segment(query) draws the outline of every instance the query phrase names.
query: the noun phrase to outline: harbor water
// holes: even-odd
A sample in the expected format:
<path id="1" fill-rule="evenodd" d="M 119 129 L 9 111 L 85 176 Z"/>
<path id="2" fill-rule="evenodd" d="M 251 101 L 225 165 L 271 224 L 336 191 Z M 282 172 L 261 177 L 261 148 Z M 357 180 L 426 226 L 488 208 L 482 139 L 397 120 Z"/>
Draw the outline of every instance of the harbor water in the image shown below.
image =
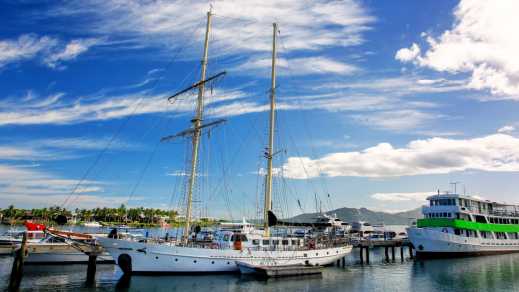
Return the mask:
<path id="1" fill-rule="evenodd" d="M 384 248 L 370 250 L 370 264 L 361 265 L 359 259 L 359 250 L 355 249 L 347 258 L 345 267 L 332 266 L 325 268 L 322 275 L 316 276 L 264 280 L 259 280 L 235 274 L 203 275 L 174 275 L 146 276 L 136 275 L 126 279 L 116 265 L 98 265 L 95 284 L 86 285 L 86 265 L 77 265 L 25 266 L 21 287 L 22 291 L 36 290 L 43 291 L 109 291 L 121 289 L 127 291 L 282 291 L 450 291 L 519 291 L 519 254 L 514 254 L 468 258 L 428 260 L 413 260 L 408 258 L 402 262 L 397 248 L 396 262 L 384 262 Z M 4 290 L 8 283 L 13 258 L 9 256 L 0 256 L 0 289 Z M 406 258 L 408 253 L 406 248 L 405 252 Z"/>

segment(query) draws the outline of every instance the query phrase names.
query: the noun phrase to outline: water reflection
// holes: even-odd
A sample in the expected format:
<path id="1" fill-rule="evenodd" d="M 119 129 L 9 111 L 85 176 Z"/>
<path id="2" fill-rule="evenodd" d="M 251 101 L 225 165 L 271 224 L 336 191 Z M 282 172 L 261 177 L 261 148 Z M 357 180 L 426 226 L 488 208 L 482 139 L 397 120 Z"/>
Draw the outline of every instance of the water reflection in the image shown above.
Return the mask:
<path id="1" fill-rule="evenodd" d="M 383 252 L 376 251 L 372 255 L 372 265 L 358 265 L 358 255 L 350 255 L 346 268 L 330 267 L 324 269 L 323 275 L 300 278 L 292 278 L 260 280 L 235 274 L 213 275 L 197 275 L 137 276 L 125 277 L 115 265 L 98 265 L 95 284 L 91 287 L 86 286 L 86 265 L 54 266 L 26 266 L 21 290 L 64 290 L 91 291 L 95 290 L 120 291 L 282 291 L 397 291 L 401 292 L 408 291 L 519 291 L 519 254 L 473 258 L 414 261 L 407 260 L 401 264 L 399 259 L 394 263 L 384 263 Z M 0 291 L 7 286 L 12 261 L 11 257 L 0 257 Z"/>
<path id="2" fill-rule="evenodd" d="M 470 258 L 448 259 L 420 261 L 415 262 L 412 267 L 412 277 L 413 287 L 419 287 L 426 283 L 432 288 L 448 288 L 456 290 L 473 291 L 487 291 L 498 290 L 519 291 L 519 254 L 492 256 Z"/>

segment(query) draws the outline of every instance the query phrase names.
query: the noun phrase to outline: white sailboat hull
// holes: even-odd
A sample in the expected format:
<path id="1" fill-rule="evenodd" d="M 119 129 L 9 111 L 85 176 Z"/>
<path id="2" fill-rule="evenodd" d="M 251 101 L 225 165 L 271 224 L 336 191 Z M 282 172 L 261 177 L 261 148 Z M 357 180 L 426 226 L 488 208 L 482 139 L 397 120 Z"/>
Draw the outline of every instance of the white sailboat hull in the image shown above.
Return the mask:
<path id="1" fill-rule="evenodd" d="M 328 265 L 345 256 L 351 252 L 352 246 L 344 246 L 321 249 L 294 251 L 288 251 L 276 250 L 266 251 L 246 249 L 241 250 L 200 248 L 184 247 L 165 244 L 153 244 L 106 238 L 98 238 L 97 240 L 119 265 L 120 256 L 126 255 L 131 258 L 131 273 L 207 273 L 240 272 L 235 261 L 243 261 L 260 264 L 274 259 L 279 265 Z"/>

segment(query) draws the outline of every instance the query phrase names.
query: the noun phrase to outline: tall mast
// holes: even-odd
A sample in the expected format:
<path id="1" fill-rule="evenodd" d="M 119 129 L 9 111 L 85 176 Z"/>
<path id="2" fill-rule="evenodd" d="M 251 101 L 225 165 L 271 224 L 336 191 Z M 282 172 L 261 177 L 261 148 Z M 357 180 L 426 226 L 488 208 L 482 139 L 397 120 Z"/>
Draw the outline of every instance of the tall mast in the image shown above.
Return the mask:
<path id="1" fill-rule="evenodd" d="M 196 177 L 196 171 L 198 159 L 198 153 L 200 141 L 201 125 L 203 117 L 204 99 L 206 72 L 207 66 L 208 50 L 209 36 L 211 24 L 211 10 L 207 14 L 207 21 L 203 56 L 201 62 L 201 75 L 200 84 L 198 87 L 198 92 L 196 116 L 192 121 L 193 125 L 192 148 L 191 171 L 189 181 L 187 197 L 186 220 L 183 232 L 183 242 L 187 243 L 188 240 L 191 222 L 192 208 L 192 201 L 193 193 Z"/>
<path id="2" fill-rule="evenodd" d="M 272 174 L 274 146 L 275 117 L 275 99 L 276 77 L 276 45 L 277 23 L 273 23 L 273 32 L 272 55 L 271 80 L 270 103 L 270 120 L 269 141 L 267 157 L 267 174 L 265 190 L 264 223 L 264 236 L 268 237 L 270 234 L 269 230 L 268 217 L 268 213 L 272 207 Z"/>

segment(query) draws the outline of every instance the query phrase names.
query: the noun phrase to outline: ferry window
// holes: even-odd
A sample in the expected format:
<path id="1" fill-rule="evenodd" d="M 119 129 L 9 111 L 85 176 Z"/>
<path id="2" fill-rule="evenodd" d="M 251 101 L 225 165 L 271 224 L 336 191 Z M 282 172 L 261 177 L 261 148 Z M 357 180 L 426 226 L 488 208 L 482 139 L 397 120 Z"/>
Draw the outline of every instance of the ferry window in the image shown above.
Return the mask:
<path id="1" fill-rule="evenodd" d="M 447 217 L 451 217 L 451 213 L 447 213 Z"/>
<path id="2" fill-rule="evenodd" d="M 279 240 L 273 240 L 272 243 L 274 245 L 279 245 Z"/>
<path id="3" fill-rule="evenodd" d="M 455 235 L 460 235 L 460 230 L 459 229 L 455 229 L 454 231 Z"/>
<path id="4" fill-rule="evenodd" d="M 289 241 L 287 240 L 282 240 L 282 245 L 288 245 L 289 243 Z"/>
<path id="5" fill-rule="evenodd" d="M 263 240 L 262 243 L 264 245 L 269 245 L 269 240 Z"/>
<path id="6" fill-rule="evenodd" d="M 485 217 L 484 216 L 476 215 L 475 214 L 475 218 L 476 222 L 481 223 L 486 223 Z"/>
<path id="7" fill-rule="evenodd" d="M 461 206 L 462 206 L 462 199 L 458 199 L 458 205 Z"/>
<path id="8" fill-rule="evenodd" d="M 255 239 L 253 241 L 252 239 L 252 244 L 255 245 L 259 245 L 259 240 Z"/>
<path id="9" fill-rule="evenodd" d="M 298 245 L 298 240 L 292 240 L 292 243 L 290 244 L 294 245 Z"/>
<path id="10" fill-rule="evenodd" d="M 230 241 L 234 242 L 235 240 L 235 235 L 233 235 L 232 234 L 231 239 Z"/>
<path id="11" fill-rule="evenodd" d="M 223 241 L 228 241 L 229 239 L 229 235 L 227 234 L 226 233 L 223 237 Z"/>
<path id="12" fill-rule="evenodd" d="M 443 217 L 447 217 L 447 213 L 443 213 Z"/>

